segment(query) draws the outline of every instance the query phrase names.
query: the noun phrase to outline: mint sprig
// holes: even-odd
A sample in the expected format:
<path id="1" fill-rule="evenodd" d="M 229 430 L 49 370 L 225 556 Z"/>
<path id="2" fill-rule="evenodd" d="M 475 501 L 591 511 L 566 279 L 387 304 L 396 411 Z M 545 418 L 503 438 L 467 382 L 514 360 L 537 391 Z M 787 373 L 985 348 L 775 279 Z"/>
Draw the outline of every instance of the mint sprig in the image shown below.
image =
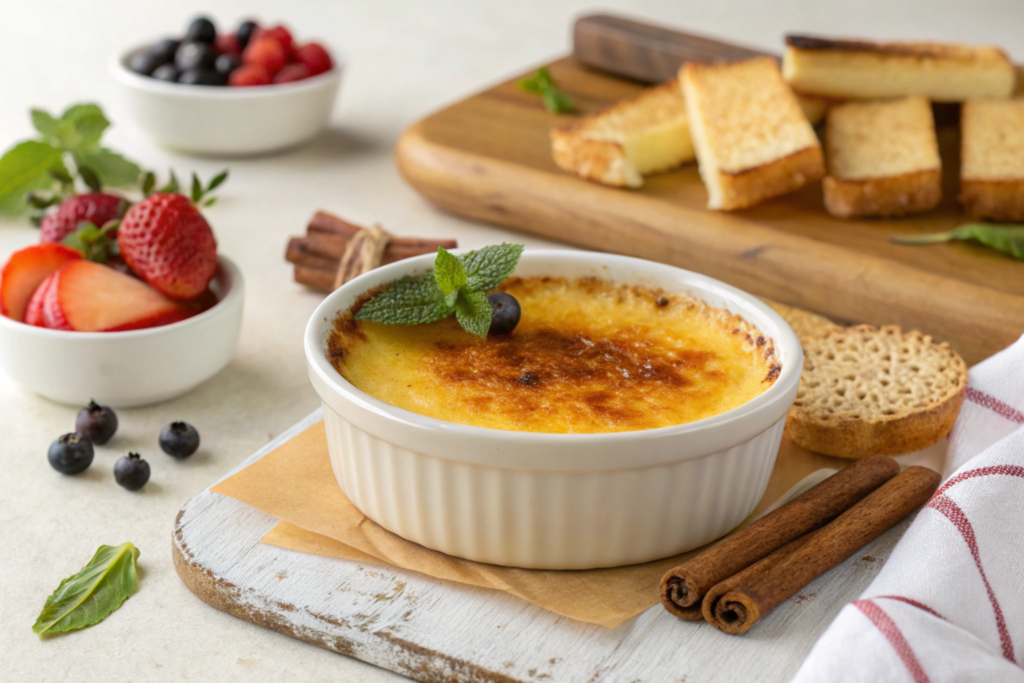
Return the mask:
<path id="1" fill-rule="evenodd" d="M 31 120 L 39 136 L 35 139 L 16 144 L 0 158 L 0 214 L 19 215 L 47 200 L 57 203 L 61 198 L 76 193 L 76 184 L 94 190 L 98 187 L 124 187 L 134 184 L 141 174 L 140 166 L 100 144 L 102 137 L 110 123 L 98 105 L 92 104 L 78 104 L 70 107 L 58 117 L 39 109 L 31 110 Z"/>
<path id="2" fill-rule="evenodd" d="M 418 276 L 407 276 L 393 282 L 383 291 L 365 303 L 355 315 L 356 319 L 388 324 L 416 325 L 441 320 L 455 314 L 458 321 L 465 330 L 481 338 L 486 337 L 492 319 L 492 308 L 486 296 L 487 291 L 497 288 L 515 269 L 524 247 L 517 244 L 490 245 L 458 256 L 439 247 L 433 270 Z"/>
<path id="3" fill-rule="evenodd" d="M 531 76 L 517 81 L 517 87 L 526 92 L 541 95 L 545 108 L 552 113 L 567 113 L 573 111 L 575 106 L 573 100 L 564 92 L 558 89 L 551 75 L 546 67 L 541 67 Z"/>

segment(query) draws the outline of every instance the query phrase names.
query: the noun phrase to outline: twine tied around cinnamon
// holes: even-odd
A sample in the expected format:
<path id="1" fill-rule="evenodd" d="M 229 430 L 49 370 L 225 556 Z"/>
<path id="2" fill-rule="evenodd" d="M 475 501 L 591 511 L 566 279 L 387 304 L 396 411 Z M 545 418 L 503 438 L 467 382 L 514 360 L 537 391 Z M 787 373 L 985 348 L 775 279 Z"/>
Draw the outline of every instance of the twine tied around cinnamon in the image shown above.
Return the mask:
<path id="1" fill-rule="evenodd" d="M 393 239 L 392 235 L 383 230 L 382 225 L 376 224 L 369 228 L 362 228 L 349 240 L 344 252 L 339 260 L 335 274 L 334 285 L 335 289 L 349 281 L 380 266 L 388 243 Z"/>

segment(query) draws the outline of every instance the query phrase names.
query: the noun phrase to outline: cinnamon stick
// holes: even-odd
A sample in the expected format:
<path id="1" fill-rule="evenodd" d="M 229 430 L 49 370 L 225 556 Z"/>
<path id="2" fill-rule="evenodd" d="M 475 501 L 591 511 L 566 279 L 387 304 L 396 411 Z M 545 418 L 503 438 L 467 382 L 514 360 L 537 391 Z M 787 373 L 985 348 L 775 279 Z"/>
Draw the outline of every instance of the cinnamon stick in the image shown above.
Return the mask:
<path id="1" fill-rule="evenodd" d="M 715 603 L 709 622 L 726 633 L 739 634 L 746 632 L 765 615 L 808 583 L 842 562 L 928 500 L 939 485 L 941 478 L 938 473 L 923 467 L 913 466 L 891 479 L 816 533 L 780 561 L 761 571 L 751 573 L 756 575 L 725 593 Z"/>
<path id="2" fill-rule="evenodd" d="M 669 570 L 662 580 L 660 590 L 662 603 L 669 612 L 682 618 L 699 619 L 702 599 L 712 587 L 807 533 L 823 526 L 844 512 L 871 492 L 899 473 L 899 465 L 890 457 L 878 456 L 859 461 L 845 468 L 788 503 L 758 520 L 684 564 Z"/>

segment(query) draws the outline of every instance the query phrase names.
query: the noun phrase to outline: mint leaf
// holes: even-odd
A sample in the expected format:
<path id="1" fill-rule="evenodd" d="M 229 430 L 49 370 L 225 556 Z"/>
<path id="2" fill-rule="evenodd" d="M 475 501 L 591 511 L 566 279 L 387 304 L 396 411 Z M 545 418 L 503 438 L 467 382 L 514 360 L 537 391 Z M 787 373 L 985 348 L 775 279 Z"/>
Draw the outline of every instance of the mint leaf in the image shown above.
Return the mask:
<path id="1" fill-rule="evenodd" d="M 137 570 L 138 549 L 131 543 L 125 543 L 118 546 L 101 546 L 87 565 L 76 574 L 63 580 L 55 591 L 48 598 L 32 629 L 41 636 L 84 628 L 100 622 L 119 607 L 136 591 L 138 583 Z"/>
<path id="2" fill-rule="evenodd" d="M 40 134 L 46 137 L 52 137 L 57 135 L 59 128 L 59 122 L 48 113 L 40 109 L 31 109 L 30 114 L 33 125 Z"/>
<path id="3" fill-rule="evenodd" d="M 551 87 L 543 92 L 542 96 L 544 105 L 547 109 L 553 113 L 564 113 L 571 112 L 574 108 L 574 103 L 572 99 L 563 92 L 553 87 Z"/>
<path id="4" fill-rule="evenodd" d="M 112 187 L 126 187 L 133 186 L 137 183 L 142 171 L 138 165 L 119 154 L 107 148 L 100 147 L 94 150 L 81 153 L 76 156 L 76 160 L 80 160 L 81 164 L 90 168 L 97 174 L 103 186 Z"/>
<path id="5" fill-rule="evenodd" d="M 462 327 L 467 331 L 481 338 L 486 337 L 491 323 L 493 310 L 484 292 L 477 290 L 471 290 L 464 287 L 459 290 L 455 305 L 456 317 Z"/>
<path id="6" fill-rule="evenodd" d="M 546 67 L 541 67 L 531 76 L 518 81 L 517 85 L 521 90 L 534 94 L 541 95 L 545 108 L 554 113 L 560 113 L 571 112 L 574 108 L 574 102 L 567 94 L 557 88 L 554 81 Z"/>
<path id="7" fill-rule="evenodd" d="M 445 302 L 448 307 L 454 306 L 460 289 L 466 285 L 467 279 L 466 273 L 460 260 L 442 247 L 439 246 L 433 274 L 440 290 L 445 298 Z"/>
<path id="8" fill-rule="evenodd" d="M 445 297 L 439 288 L 432 272 L 417 276 L 407 276 L 393 282 L 382 292 L 363 305 L 354 317 L 358 320 L 366 320 L 386 324 L 402 324 L 413 325 L 431 322 L 445 318 L 454 311 L 454 307 L 445 301 Z"/>
<path id="9" fill-rule="evenodd" d="M 513 273 L 524 248 L 523 244 L 504 244 L 498 245 L 490 245 L 477 250 L 471 251 L 460 257 L 467 276 L 467 287 L 485 292 L 495 289 L 508 277 Z"/>
<path id="10" fill-rule="evenodd" d="M 37 183 L 40 176 L 47 175 L 48 171 L 60 161 L 61 152 L 45 142 L 27 141 L 17 145 L 4 154 L 0 161 L 0 199 L 5 199 L 10 193 L 20 192 L 24 195 L 29 189 L 30 184 Z"/>
<path id="11" fill-rule="evenodd" d="M 48 173 L 44 173 L 0 199 L 0 215 L 11 217 L 21 216 L 33 207 L 28 201 L 28 194 L 32 192 L 47 191 L 53 191 L 56 182 Z"/>
<path id="12" fill-rule="evenodd" d="M 98 105 L 92 104 L 78 104 L 68 108 L 61 116 L 59 130 L 57 136 L 65 149 L 72 152 L 82 152 L 87 151 L 97 146 L 103 133 L 110 124 Z"/>

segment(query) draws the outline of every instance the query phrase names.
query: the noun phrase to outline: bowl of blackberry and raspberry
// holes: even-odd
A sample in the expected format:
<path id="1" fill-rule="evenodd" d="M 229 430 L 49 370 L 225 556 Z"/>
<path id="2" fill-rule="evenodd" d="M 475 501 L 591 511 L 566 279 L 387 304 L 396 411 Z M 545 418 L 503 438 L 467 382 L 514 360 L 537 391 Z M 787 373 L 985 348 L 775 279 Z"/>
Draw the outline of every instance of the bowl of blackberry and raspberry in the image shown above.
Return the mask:
<path id="1" fill-rule="evenodd" d="M 26 389 L 60 402 L 75 404 L 95 395 L 116 406 L 144 405 L 180 395 L 214 375 L 231 359 L 240 331 L 244 282 L 236 266 L 218 253 L 214 233 L 199 208 L 210 201 L 208 193 L 223 181 L 223 174 L 205 186 L 197 180 L 190 197 L 178 192 L 176 180 L 155 192 L 149 180 L 144 197 L 133 203 L 122 196 L 100 189 L 68 196 L 41 219 L 39 242 L 13 253 L 0 272 L 0 368 Z"/>
<path id="2" fill-rule="evenodd" d="M 246 155 L 278 150 L 306 142 L 327 126 L 340 82 L 342 64 L 321 41 L 298 41 L 283 24 L 263 25 L 248 19 L 231 30 L 219 31 L 211 18 L 199 17 L 192 21 L 181 38 L 166 38 L 130 50 L 115 61 L 112 70 L 123 87 L 124 99 L 138 126 L 158 143 L 191 153 L 223 155 Z"/>

